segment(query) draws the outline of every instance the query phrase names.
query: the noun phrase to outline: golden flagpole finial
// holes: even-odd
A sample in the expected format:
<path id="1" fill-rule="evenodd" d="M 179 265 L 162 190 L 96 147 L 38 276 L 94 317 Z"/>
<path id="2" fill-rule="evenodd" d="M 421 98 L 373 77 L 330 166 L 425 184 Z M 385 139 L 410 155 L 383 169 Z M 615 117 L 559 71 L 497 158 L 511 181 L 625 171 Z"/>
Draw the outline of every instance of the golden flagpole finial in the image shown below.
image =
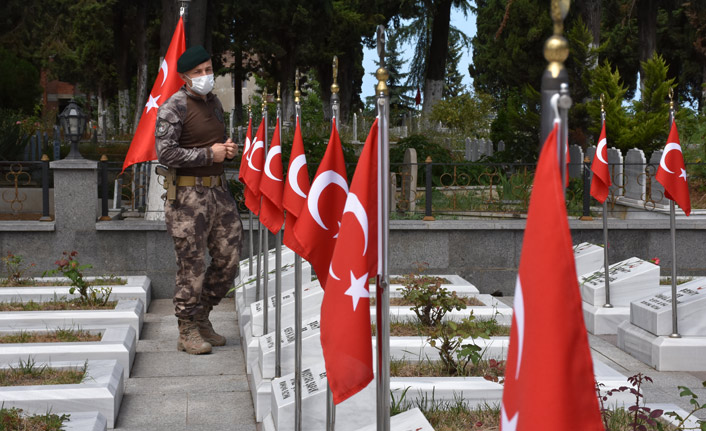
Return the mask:
<path id="1" fill-rule="evenodd" d="M 267 91 L 267 87 L 265 87 L 262 94 L 262 105 L 263 117 L 265 112 L 265 111 L 267 108 L 267 99 L 268 95 Z"/>
<path id="2" fill-rule="evenodd" d="M 337 56 L 333 56 L 333 83 L 331 86 L 331 93 L 334 94 L 338 93 L 340 88 L 338 84 L 337 85 L 338 69 L 339 65 L 338 64 L 338 60 Z"/>
<path id="3" fill-rule="evenodd" d="M 277 103 L 280 103 L 281 101 L 281 83 L 278 82 L 277 87 L 277 100 L 276 98 Z"/>
<path id="4" fill-rule="evenodd" d="M 252 112 L 252 95 L 248 95 L 248 103 L 247 108 L 249 116 Z"/>
<path id="5" fill-rule="evenodd" d="M 673 110 L 674 108 L 674 102 L 673 98 L 674 96 L 674 92 L 673 88 L 670 87 L 669 92 L 670 106 L 670 110 Z"/>
<path id="6" fill-rule="evenodd" d="M 600 97 L 601 109 L 601 110 L 602 115 L 605 111 L 604 106 L 605 97 L 604 93 L 601 93 Z"/>
<path id="7" fill-rule="evenodd" d="M 300 73 L 298 67 L 295 72 L 295 84 L 294 99 L 295 103 L 299 103 L 301 94 L 299 87 Z"/>
<path id="8" fill-rule="evenodd" d="M 385 55 L 385 34 L 384 27 L 380 25 L 377 30 L 377 51 L 379 58 L 380 67 L 376 71 L 375 75 L 378 80 L 378 84 L 376 86 L 376 94 L 384 93 L 386 96 L 389 92 L 386 82 L 389 77 L 389 72 L 385 68 L 385 63 L 384 59 Z"/>

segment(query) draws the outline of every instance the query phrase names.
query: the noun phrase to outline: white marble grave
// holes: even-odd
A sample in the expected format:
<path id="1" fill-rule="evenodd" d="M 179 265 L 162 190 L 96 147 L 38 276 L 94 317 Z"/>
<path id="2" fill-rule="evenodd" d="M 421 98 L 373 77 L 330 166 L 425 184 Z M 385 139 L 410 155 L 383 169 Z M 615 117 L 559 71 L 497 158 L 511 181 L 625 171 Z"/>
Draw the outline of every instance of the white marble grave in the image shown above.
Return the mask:
<path id="1" fill-rule="evenodd" d="M 107 421 L 105 417 L 102 413 L 95 411 L 93 412 L 68 412 L 70 420 L 64 423 L 62 429 L 65 431 L 107 431 Z M 60 413 L 52 412 L 59 415 L 64 414 L 65 413 Z"/>
<path id="2" fill-rule="evenodd" d="M 135 330 L 129 326 L 101 329 L 102 336 L 100 341 L 92 342 L 58 342 L 36 343 L 16 343 L 4 344 L 0 350 L 0 364 L 9 364 L 16 363 L 20 360 L 25 361 L 30 356 L 34 361 L 43 363 L 61 361 L 110 360 L 117 360 L 125 371 L 124 380 L 128 379 L 135 356 L 136 348 L 136 337 Z M 22 329 L 26 332 L 46 332 L 46 330 L 33 331 Z"/>
<path id="3" fill-rule="evenodd" d="M 68 411 L 81 412 L 89 412 L 98 411 L 106 418 L 108 428 L 113 428 L 120 406 L 124 390 L 122 366 L 115 360 L 87 361 L 87 372 L 83 382 L 75 385 L 47 385 L 0 387 L 0 398 L 3 402 L 4 407 L 18 407 L 31 414 L 44 414 L 49 411 L 54 412 Z M 75 362 L 55 362 L 47 365 L 52 368 L 65 369 L 81 369 L 84 365 L 84 360 Z M 11 365 L 0 365 L 0 368 L 7 368 Z"/>
<path id="4" fill-rule="evenodd" d="M 468 317 L 472 312 L 476 319 L 483 320 L 495 319 L 500 325 L 511 325 L 512 319 L 512 308 L 490 295 L 482 294 L 476 295 L 476 297 L 486 305 L 484 306 L 469 306 L 465 309 L 459 310 L 453 310 L 445 314 L 443 320 L 459 322 L 464 318 Z M 418 320 L 417 316 L 410 308 L 410 306 L 390 306 L 390 320 L 400 322 L 413 322 Z M 371 306 L 371 320 L 375 323 L 376 315 L 376 306 Z"/>
<path id="5" fill-rule="evenodd" d="M 325 430 L 326 410 L 326 389 L 327 383 L 324 363 L 321 362 L 313 366 L 302 369 L 302 429 L 309 430 Z M 376 417 L 375 394 L 375 379 L 363 390 L 336 406 L 336 431 L 353 431 L 370 424 Z M 294 374 L 288 374 L 279 379 L 272 379 L 271 413 L 265 417 L 263 423 L 263 430 L 294 431 Z"/>
<path id="6" fill-rule="evenodd" d="M 706 336 L 684 336 L 680 338 L 672 338 L 668 336 L 657 336 L 625 320 L 619 326 L 617 330 L 617 343 L 619 348 L 659 371 L 706 371 Z"/>
<path id="7" fill-rule="evenodd" d="M 235 303 L 242 336 L 242 329 L 245 324 L 250 321 L 250 305 L 254 302 L 257 295 L 256 288 L 257 290 L 256 281 L 254 278 L 236 288 L 235 293 Z M 282 291 L 293 289 L 295 284 L 295 273 L 293 264 L 283 268 L 281 275 L 281 285 Z M 307 261 L 302 261 L 302 287 L 307 289 L 311 284 L 311 275 L 312 271 L 311 266 Z M 272 272 L 268 280 L 268 294 L 273 295 L 275 290 L 276 275 Z"/>
<path id="8" fill-rule="evenodd" d="M 114 309 L 100 310 L 73 310 L 51 311 L 13 311 L 0 313 L 0 332 L 16 331 L 21 329 L 42 330 L 61 328 L 79 327 L 83 329 L 89 329 L 118 327 L 128 325 L 133 328 L 138 340 L 144 317 L 145 307 L 141 300 L 119 300 Z"/>
<path id="9" fill-rule="evenodd" d="M 58 298 L 76 298 L 81 297 L 76 290 L 73 295 L 69 291 L 71 287 L 55 285 L 56 286 L 41 286 L 7 287 L 0 289 L 0 302 L 26 302 L 30 301 L 39 302 L 45 302 L 52 301 Z M 149 307 L 151 296 L 151 282 L 149 278 L 145 276 L 121 276 L 120 278 L 126 281 L 125 285 L 120 284 L 100 286 L 92 286 L 96 289 L 111 289 L 111 291 L 109 299 L 114 301 L 128 299 L 140 299 L 145 305 L 145 310 Z M 67 281 L 67 277 L 43 277 L 34 279 L 43 283 L 57 281 Z M 98 279 L 96 277 L 85 277 L 88 282 Z"/>
<path id="10" fill-rule="evenodd" d="M 586 242 L 584 242 L 574 246 L 574 254 L 576 270 L 577 275 L 592 273 L 599 270 L 603 267 L 604 259 L 604 251 L 603 247 Z"/>
<path id="11" fill-rule="evenodd" d="M 435 431 L 421 411 L 417 408 L 413 408 L 411 409 L 390 417 L 390 431 Z M 377 423 L 370 423 L 372 424 L 359 429 L 358 431 L 377 431 Z"/>
<path id="12" fill-rule="evenodd" d="M 659 293 L 664 290 L 664 286 L 659 285 L 659 266 L 636 257 L 633 257 L 609 266 L 610 296 L 610 301 L 613 306 L 622 307 L 628 307 L 633 300 Z M 605 305 L 605 286 L 604 271 L 602 267 L 599 270 L 579 276 L 579 283 L 583 301 L 596 307 Z"/>
<path id="13" fill-rule="evenodd" d="M 677 315 L 678 332 L 684 336 L 701 336 L 706 337 L 706 277 L 702 277 L 677 286 Z M 672 298 L 671 289 L 652 296 L 636 300 L 631 303 L 630 316 L 631 323 L 655 335 L 664 336 L 672 334 Z"/>
<path id="14" fill-rule="evenodd" d="M 448 283 L 442 283 L 441 287 L 451 291 L 455 291 L 460 296 L 470 296 L 479 293 L 479 290 L 471 283 L 459 276 L 454 274 L 442 274 L 440 275 L 434 274 L 429 276 L 442 278 L 448 281 Z M 402 284 L 391 282 L 389 292 L 391 298 L 396 297 L 402 297 L 404 287 Z M 376 293 L 375 284 L 370 284 L 369 289 L 371 297 L 375 297 Z M 393 275 L 389 277 L 391 281 L 395 281 L 403 276 Z"/>
<path id="15" fill-rule="evenodd" d="M 236 278 L 236 285 L 246 280 L 252 276 L 249 269 L 250 265 L 247 257 L 241 260 L 239 264 L 240 271 Z M 281 252 L 281 261 L 283 266 L 294 262 L 295 253 L 290 249 L 283 245 Z M 268 250 L 268 268 L 274 268 L 276 261 L 276 249 L 272 249 Z M 253 273 L 257 270 L 257 256 L 253 255 L 252 259 Z M 261 256 L 261 266 L 265 264 Z"/>

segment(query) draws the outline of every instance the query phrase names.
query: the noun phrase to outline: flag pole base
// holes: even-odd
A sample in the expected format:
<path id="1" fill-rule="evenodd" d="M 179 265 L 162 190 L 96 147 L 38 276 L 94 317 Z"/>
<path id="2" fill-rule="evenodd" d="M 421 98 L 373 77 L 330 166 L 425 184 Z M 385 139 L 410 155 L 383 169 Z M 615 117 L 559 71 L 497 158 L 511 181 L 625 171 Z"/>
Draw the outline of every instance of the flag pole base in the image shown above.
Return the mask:
<path id="1" fill-rule="evenodd" d="M 423 221 L 435 221 L 435 217 L 433 216 L 425 216 L 423 219 Z"/>
<path id="2" fill-rule="evenodd" d="M 581 216 L 579 219 L 579 220 L 584 221 L 592 221 L 594 220 L 592 216 Z"/>
<path id="3" fill-rule="evenodd" d="M 680 334 L 676 333 L 673 333 L 669 335 L 669 338 L 678 339 L 678 338 L 682 338 Z"/>
<path id="4" fill-rule="evenodd" d="M 603 305 L 603 308 L 613 308 L 613 305 L 609 303 L 607 303 Z"/>

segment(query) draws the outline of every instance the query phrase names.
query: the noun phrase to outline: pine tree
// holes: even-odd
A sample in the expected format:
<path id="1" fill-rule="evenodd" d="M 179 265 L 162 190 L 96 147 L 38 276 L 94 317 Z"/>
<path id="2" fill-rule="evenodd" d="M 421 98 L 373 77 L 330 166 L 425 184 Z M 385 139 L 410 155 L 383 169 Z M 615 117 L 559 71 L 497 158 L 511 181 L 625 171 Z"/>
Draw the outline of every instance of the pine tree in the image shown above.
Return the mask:
<path id="1" fill-rule="evenodd" d="M 447 100 L 450 98 L 461 95 L 466 89 L 462 82 L 463 80 L 463 75 L 459 72 L 458 68 L 462 55 L 462 46 L 459 34 L 452 31 L 449 36 L 449 48 L 446 65 L 446 69 L 444 91 L 444 99 Z"/>

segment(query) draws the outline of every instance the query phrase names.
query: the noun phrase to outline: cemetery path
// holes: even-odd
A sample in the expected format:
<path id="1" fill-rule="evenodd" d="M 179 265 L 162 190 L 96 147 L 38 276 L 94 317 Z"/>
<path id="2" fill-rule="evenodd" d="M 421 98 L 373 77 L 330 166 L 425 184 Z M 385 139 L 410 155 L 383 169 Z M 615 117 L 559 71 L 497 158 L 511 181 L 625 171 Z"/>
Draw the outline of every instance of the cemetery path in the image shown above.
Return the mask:
<path id="1" fill-rule="evenodd" d="M 143 330 L 137 345 L 137 351 L 131 375 L 127 382 L 115 429 L 122 431 L 167 430 L 171 431 L 204 430 L 255 431 L 254 411 L 248 385 L 233 299 L 227 297 L 210 314 L 215 331 L 227 337 L 227 344 L 222 347 L 214 347 L 211 355 L 191 355 L 175 350 L 178 332 L 171 299 L 154 299 L 145 315 Z"/>

